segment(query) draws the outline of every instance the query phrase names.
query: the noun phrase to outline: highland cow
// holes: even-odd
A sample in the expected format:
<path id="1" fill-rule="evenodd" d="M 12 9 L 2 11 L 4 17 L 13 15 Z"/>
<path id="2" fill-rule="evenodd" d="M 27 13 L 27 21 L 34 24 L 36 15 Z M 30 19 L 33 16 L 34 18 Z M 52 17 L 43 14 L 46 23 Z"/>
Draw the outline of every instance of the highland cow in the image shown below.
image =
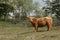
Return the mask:
<path id="1" fill-rule="evenodd" d="M 48 17 L 36 18 L 31 16 L 29 17 L 28 17 L 30 21 L 35 28 L 35 32 L 39 31 L 38 30 L 38 27 L 42 27 L 47 26 L 48 29 L 46 30 L 50 31 L 52 28 L 52 17 L 48 16 L 50 17 Z"/>

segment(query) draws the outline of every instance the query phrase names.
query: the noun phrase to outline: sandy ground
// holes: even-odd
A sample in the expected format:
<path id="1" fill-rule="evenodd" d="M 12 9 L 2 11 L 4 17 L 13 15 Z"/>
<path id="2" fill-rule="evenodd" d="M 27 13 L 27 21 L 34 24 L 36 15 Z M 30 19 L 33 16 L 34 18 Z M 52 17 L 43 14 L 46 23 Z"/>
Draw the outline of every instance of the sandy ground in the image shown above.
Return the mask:
<path id="1" fill-rule="evenodd" d="M 28 28 L 24 27 L 26 28 L 14 27 L 7 27 L 5 28 L 0 28 L 0 40 L 60 40 L 60 27 L 55 27 L 50 31 L 46 31 L 46 28 L 39 28 L 39 32 L 33 32 L 33 28 L 31 27 L 32 28 Z"/>

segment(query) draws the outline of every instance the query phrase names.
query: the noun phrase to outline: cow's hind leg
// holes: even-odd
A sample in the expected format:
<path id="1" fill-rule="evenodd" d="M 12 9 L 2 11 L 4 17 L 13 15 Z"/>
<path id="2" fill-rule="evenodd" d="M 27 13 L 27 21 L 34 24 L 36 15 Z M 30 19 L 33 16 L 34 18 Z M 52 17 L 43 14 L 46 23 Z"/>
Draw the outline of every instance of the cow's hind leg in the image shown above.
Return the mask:
<path id="1" fill-rule="evenodd" d="M 46 27 L 48 28 L 47 31 L 51 31 L 52 29 L 52 28 L 51 24 Z"/>

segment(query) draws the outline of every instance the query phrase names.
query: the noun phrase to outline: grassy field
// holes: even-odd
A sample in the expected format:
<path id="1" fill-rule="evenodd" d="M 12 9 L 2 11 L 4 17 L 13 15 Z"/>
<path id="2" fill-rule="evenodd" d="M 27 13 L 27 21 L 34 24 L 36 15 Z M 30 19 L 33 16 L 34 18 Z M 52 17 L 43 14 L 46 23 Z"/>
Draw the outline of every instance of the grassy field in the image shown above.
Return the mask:
<path id="1" fill-rule="evenodd" d="M 33 27 L 27 27 L 21 24 L 15 24 L 17 25 L 6 22 L 0 22 L 0 40 L 60 40 L 60 27 L 57 26 L 52 28 L 52 31 L 46 31 L 47 28 L 46 27 L 40 28 L 39 27 L 39 32 L 34 32 L 33 33 L 34 29 Z"/>

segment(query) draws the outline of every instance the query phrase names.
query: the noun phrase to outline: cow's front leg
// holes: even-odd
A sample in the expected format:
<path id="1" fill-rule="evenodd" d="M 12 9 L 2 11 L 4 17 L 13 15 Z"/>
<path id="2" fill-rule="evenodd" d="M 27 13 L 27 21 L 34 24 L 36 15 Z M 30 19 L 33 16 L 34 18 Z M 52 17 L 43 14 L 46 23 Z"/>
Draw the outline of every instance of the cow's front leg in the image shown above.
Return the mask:
<path id="1" fill-rule="evenodd" d="M 35 32 L 38 32 L 38 25 L 36 23 L 35 28 Z"/>

